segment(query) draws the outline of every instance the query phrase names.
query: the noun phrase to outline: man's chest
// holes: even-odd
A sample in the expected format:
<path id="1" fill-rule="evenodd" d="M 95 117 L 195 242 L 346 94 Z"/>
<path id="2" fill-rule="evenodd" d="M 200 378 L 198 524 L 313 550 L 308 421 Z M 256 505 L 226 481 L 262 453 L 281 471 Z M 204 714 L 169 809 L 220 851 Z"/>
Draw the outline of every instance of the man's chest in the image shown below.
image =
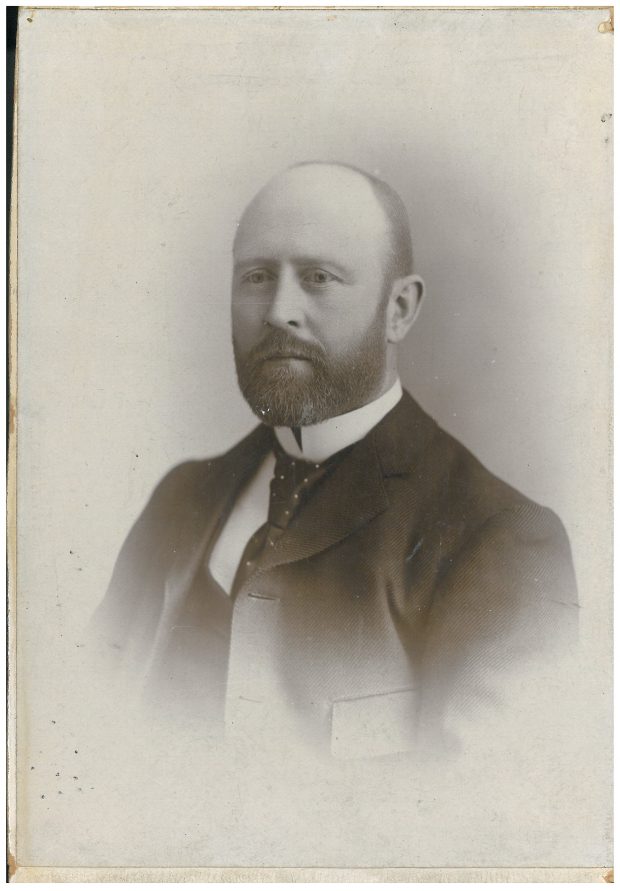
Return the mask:
<path id="1" fill-rule="evenodd" d="M 286 562 L 250 575 L 231 603 L 228 637 L 218 649 L 218 666 L 213 666 L 213 603 L 201 595 L 200 584 L 183 601 L 167 637 L 167 643 L 158 662 L 158 685 L 164 679 L 170 696 L 182 695 L 187 701 L 187 685 L 191 682 L 193 709 L 212 713 L 208 700 L 215 693 L 209 679 L 217 675 L 222 716 L 228 733 L 246 737 L 271 733 L 321 739 L 338 755 L 360 746 L 367 748 L 375 738 L 381 751 L 401 750 L 412 739 L 418 677 L 417 664 L 422 648 L 421 636 L 428 594 L 422 584 L 404 616 L 403 607 L 412 596 L 405 591 L 411 573 L 405 559 L 406 542 L 392 539 L 387 549 L 381 523 L 371 530 L 361 530 L 309 559 Z"/>

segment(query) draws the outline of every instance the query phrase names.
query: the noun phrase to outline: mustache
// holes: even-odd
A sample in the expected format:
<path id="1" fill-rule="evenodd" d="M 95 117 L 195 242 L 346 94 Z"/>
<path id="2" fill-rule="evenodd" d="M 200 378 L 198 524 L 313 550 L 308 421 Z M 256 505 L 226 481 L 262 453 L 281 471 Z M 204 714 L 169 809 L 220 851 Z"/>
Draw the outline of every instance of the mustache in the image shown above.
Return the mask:
<path id="1" fill-rule="evenodd" d="M 276 331 L 268 333 L 259 344 L 251 350 L 249 357 L 254 363 L 286 356 L 291 356 L 321 363 L 325 362 L 325 352 L 320 346 L 306 343 L 285 332 Z"/>

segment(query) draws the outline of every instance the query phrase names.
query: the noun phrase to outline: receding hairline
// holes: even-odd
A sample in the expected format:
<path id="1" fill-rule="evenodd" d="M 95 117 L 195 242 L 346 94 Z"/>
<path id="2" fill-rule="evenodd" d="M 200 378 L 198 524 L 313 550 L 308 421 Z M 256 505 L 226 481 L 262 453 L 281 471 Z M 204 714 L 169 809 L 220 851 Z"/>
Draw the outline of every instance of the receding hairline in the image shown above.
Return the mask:
<path id="1" fill-rule="evenodd" d="M 388 241 L 389 245 L 388 270 L 389 276 L 394 279 L 404 277 L 413 273 L 414 267 L 410 224 L 408 214 L 404 203 L 396 190 L 385 181 L 361 168 L 345 162 L 333 161 L 313 160 L 295 163 L 287 168 L 287 172 L 307 167 L 320 167 L 346 170 L 358 175 L 369 184 L 375 197 L 379 204 L 388 224 Z"/>
<path id="2" fill-rule="evenodd" d="M 385 273 L 386 283 L 390 284 L 395 280 L 412 274 L 414 270 L 412 246 L 409 219 L 404 203 L 398 194 L 389 184 L 370 173 L 354 165 L 337 161 L 311 160 L 293 164 L 270 179 L 249 204 L 244 213 L 270 184 L 287 173 L 300 169 L 313 167 L 347 171 L 356 174 L 370 186 L 373 196 L 378 203 L 387 223 L 386 241 L 387 245 L 385 264 L 386 268 Z M 233 249 L 237 241 L 238 229 L 234 240 Z"/>

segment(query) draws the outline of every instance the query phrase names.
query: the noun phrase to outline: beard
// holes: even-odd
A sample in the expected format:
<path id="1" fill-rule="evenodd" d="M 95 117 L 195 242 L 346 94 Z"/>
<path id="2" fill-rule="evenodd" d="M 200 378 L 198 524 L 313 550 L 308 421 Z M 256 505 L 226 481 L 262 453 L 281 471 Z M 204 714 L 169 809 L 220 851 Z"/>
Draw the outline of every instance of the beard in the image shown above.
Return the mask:
<path id="1" fill-rule="evenodd" d="M 365 404 L 378 395 L 385 377 L 387 348 L 384 321 L 386 307 L 382 304 L 377 315 L 359 342 L 345 353 L 332 356 L 321 346 L 302 342 L 282 329 L 270 329 L 261 342 L 244 354 L 233 336 L 233 346 L 238 381 L 242 393 L 252 410 L 262 422 L 270 426 L 300 427 L 312 425 L 355 409 Z M 278 360 L 278 356 L 295 356 L 294 360 Z"/>

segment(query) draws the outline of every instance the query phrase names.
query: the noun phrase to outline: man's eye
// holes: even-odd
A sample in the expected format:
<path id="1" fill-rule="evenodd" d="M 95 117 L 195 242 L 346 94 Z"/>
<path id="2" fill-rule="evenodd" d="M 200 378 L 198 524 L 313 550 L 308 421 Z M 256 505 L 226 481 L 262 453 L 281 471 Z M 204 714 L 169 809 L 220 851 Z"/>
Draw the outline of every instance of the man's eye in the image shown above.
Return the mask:
<path id="1" fill-rule="evenodd" d="M 314 269 L 306 273 L 303 278 L 304 281 L 312 284 L 323 285 L 335 280 L 337 277 L 322 269 Z"/>
<path id="2" fill-rule="evenodd" d="M 257 285 L 262 284 L 266 282 L 268 278 L 268 273 L 264 270 L 254 270 L 244 275 L 243 280 L 246 282 Z"/>

